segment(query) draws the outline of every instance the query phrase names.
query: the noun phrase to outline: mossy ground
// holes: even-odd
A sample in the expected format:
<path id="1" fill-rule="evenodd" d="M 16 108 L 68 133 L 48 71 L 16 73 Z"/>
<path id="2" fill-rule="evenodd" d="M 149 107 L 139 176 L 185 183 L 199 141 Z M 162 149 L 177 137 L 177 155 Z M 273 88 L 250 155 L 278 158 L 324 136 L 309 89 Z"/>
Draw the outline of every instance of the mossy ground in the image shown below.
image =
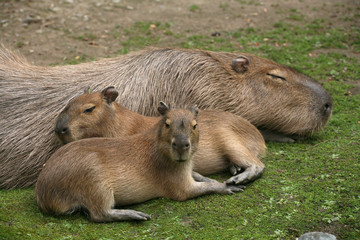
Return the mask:
<path id="1" fill-rule="evenodd" d="M 122 54 L 155 44 L 165 38 L 175 46 L 187 48 L 197 48 L 218 51 L 235 51 L 250 52 L 295 68 L 321 82 L 334 98 L 334 110 L 331 119 L 322 131 L 314 134 L 311 138 L 291 144 L 275 143 L 267 143 L 268 153 L 263 160 L 266 165 L 266 171 L 261 178 L 248 185 L 245 192 L 227 196 L 213 195 L 205 196 L 183 202 L 177 202 L 166 199 L 158 199 L 128 207 L 151 214 L 152 219 L 145 222 L 127 222 L 104 224 L 95 224 L 88 221 L 85 215 L 78 213 L 71 216 L 52 217 L 42 215 L 37 208 L 33 188 L 14 190 L 0 190 L 0 239 L 144 239 L 148 238 L 165 239 L 294 239 L 304 233 L 311 231 L 320 231 L 332 233 L 340 239 L 360 239 L 360 95 L 351 93 L 351 86 L 344 82 L 359 82 L 360 76 L 359 59 L 347 53 L 358 53 L 360 49 L 360 29 L 355 26 L 349 29 L 332 28 L 319 19 L 300 25 L 295 21 L 302 21 L 302 16 L 294 10 L 289 13 L 289 22 L 285 23 L 278 22 L 268 30 L 254 28 L 240 29 L 213 37 L 201 35 L 172 34 L 169 28 L 172 23 L 148 22 L 139 22 L 129 29 L 114 28 L 113 34 L 115 38 L 120 34 L 125 34 L 129 38 L 122 43 L 123 49 L 116 54 Z M 63 63 L 75 64 L 82 61 L 91 61 L 91 57 L 83 56 Z M 228 178 L 228 173 L 212 176 L 220 181 Z M 87 36 L 78 36 L 74 38 L 80 41 L 93 36 L 90 32 Z M 349 21 L 359 21 L 359 15 L 354 15 Z M 194 7 L 192 11 L 202 10 Z"/>

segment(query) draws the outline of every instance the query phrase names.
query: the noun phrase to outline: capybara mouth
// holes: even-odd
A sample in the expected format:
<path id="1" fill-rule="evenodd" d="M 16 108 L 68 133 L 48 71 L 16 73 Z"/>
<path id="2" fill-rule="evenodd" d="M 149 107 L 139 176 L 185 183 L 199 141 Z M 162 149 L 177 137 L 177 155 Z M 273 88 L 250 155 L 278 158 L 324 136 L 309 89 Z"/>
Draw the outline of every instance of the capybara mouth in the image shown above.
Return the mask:
<path id="1" fill-rule="evenodd" d="M 183 159 L 181 158 L 175 161 L 180 162 L 186 162 L 187 160 L 188 159 Z"/>

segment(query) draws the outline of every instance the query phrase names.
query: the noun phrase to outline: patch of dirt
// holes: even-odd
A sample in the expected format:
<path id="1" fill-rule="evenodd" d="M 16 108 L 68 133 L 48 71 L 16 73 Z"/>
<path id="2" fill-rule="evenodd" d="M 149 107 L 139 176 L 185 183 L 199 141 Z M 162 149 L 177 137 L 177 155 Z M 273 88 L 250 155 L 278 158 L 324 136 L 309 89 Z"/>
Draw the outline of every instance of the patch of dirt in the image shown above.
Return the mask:
<path id="1" fill-rule="evenodd" d="M 79 56 L 83 54 L 96 58 L 108 56 L 122 49 L 121 42 L 124 38 L 123 30 L 132 27 L 136 21 L 170 23 L 170 31 L 176 34 L 190 35 L 199 34 L 210 36 L 212 32 L 219 32 L 234 31 L 238 29 L 251 27 L 269 29 L 273 27 L 274 23 L 290 21 L 295 24 L 304 24 L 301 20 L 291 20 L 292 16 L 298 16 L 306 21 L 321 18 L 330 26 L 346 28 L 351 27 L 352 22 L 346 20 L 345 16 L 353 16 L 359 8 L 360 2 L 352 0 L 281 0 L 229 0 L 225 1 L 209 0 L 190 1 L 186 0 L 103 0 L 53 0 L 49 1 L 41 0 L 36 1 L 28 0 L 13 1 L 9 0 L 0 0 L 0 42 L 10 49 L 18 49 L 31 62 L 42 65 L 61 63 L 67 56 Z M 155 46 L 175 46 L 173 37 L 168 39 L 164 37 Z M 119 29 L 120 36 L 114 37 L 115 30 Z"/>
<path id="2" fill-rule="evenodd" d="M 360 79 L 358 79 L 358 80 L 350 82 L 348 81 L 344 83 L 351 85 L 352 86 L 353 86 L 349 91 L 349 92 L 345 94 L 349 95 L 353 95 L 360 94 Z"/>

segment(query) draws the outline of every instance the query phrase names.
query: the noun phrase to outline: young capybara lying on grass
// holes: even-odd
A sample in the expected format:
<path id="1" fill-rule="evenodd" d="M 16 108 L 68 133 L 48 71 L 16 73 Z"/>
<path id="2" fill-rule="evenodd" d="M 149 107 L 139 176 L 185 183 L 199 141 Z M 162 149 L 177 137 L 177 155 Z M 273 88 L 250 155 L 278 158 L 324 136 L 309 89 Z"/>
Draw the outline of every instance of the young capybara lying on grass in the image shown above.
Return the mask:
<path id="1" fill-rule="evenodd" d="M 200 110 L 197 122 L 201 134 L 198 151 L 195 154 L 193 164 L 194 171 L 204 175 L 218 173 L 229 169 L 234 176 L 227 180 L 226 183 L 231 184 L 243 184 L 260 177 L 264 170 L 264 165 L 259 158 L 264 155 L 266 147 L 263 137 L 260 133 L 250 122 L 239 116 L 227 112 L 216 110 Z M 108 87 L 101 92 L 91 92 L 87 88 L 84 94 L 70 102 L 59 115 L 55 129 L 56 134 L 61 142 L 64 144 L 77 140 L 90 137 L 119 137 L 133 135 L 147 130 L 152 127 L 159 121 L 159 117 L 151 117 L 145 116 L 135 113 L 116 103 L 115 101 L 118 96 L 118 92 L 112 87 Z"/>
<path id="2" fill-rule="evenodd" d="M 90 219 L 95 222 L 105 222 L 131 220 L 148 220 L 150 216 L 139 211 L 114 209 L 114 206 L 122 206 L 146 201 L 153 198 L 164 197 L 180 201 L 210 193 L 229 194 L 243 190 L 243 186 L 228 185 L 213 180 L 205 182 L 196 182 L 192 176 L 192 157 L 196 151 L 199 140 L 199 131 L 197 127 L 196 117 L 198 109 L 193 107 L 192 111 L 181 109 L 169 109 L 166 104 L 161 103 L 158 109 L 162 116 L 154 126 L 145 132 L 122 138 L 95 138 L 79 140 L 64 146 L 54 153 L 46 163 L 38 178 L 35 188 L 36 198 L 41 211 L 48 214 L 68 214 L 84 207 L 89 213 Z"/>
<path id="3" fill-rule="evenodd" d="M 332 99 L 320 84 L 310 78 L 292 69 L 269 60 L 246 53 L 230 53 L 166 48 L 160 49 L 150 49 L 122 56 L 76 65 L 45 67 L 34 66 L 22 58 L 1 47 L 0 50 L 0 135 L 0 188 L 10 188 L 31 186 L 35 181 L 44 162 L 59 147 L 53 133 L 53 128 L 58 109 L 65 106 L 70 99 L 87 86 L 100 90 L 108 86 L 115 86 L 120 92 L 119 102 L 128 109 L 144 115 L 156 115 L 153 104 L 162 101 L 181 107 L 187 107 L 197 104 L 200 109 L 215 109 L 227 111 L 242 116 L 260 129 L 264 130 L 266 140 L 293 141 L 293 134 L 304 135 L 320 130 L 328 121 L 332 108 Z M 276 135 L 292 135 L 288 137 Z"/>

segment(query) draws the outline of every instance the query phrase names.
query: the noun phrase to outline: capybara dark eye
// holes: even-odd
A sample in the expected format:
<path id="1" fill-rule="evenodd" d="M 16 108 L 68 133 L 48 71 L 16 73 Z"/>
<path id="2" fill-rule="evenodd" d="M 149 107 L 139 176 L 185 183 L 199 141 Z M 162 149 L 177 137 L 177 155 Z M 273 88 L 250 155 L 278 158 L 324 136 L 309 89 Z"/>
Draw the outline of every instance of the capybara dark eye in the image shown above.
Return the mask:
<path id="1" fill-rule="evenodd" d="M 268 75 L 275 79 L 280 79 L 284 81 L 287 81 L 286 78 L 285 78 L 281 76 L 276 75 L 268 73 L 266 74 Z"/>
<path id="2" fill-rule="evenodd" d="M 84 110 L 83 113 L 91 113 L 95 108 L 95 106 L 92 107 Z"/>

